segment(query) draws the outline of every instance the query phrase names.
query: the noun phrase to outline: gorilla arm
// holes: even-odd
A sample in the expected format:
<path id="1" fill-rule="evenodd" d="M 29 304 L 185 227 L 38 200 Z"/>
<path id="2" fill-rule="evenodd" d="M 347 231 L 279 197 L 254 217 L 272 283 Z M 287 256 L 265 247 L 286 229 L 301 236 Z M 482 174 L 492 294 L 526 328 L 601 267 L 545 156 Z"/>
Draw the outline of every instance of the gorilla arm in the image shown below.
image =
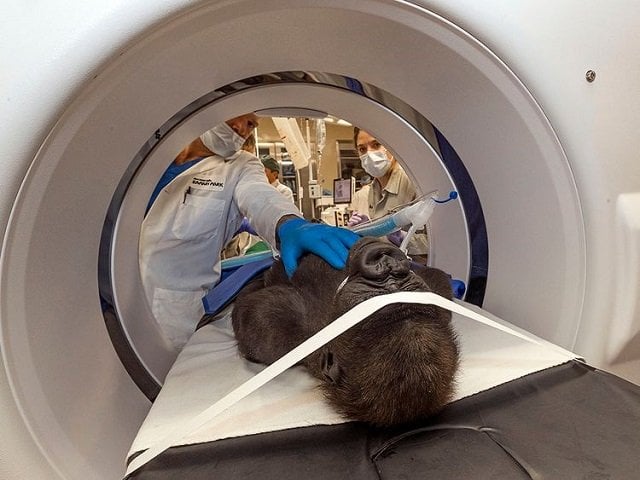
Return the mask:
<path id="1" fill-rule="evenodd" d="M 244 357 L 251 361 L 267 364 L 271 364 L 308 338 L 313 333 L 306 328 L 302 319 L 306 318 L 306 306 L 304 300 L 295 289 L 289 286 L 276 285 L 260 289 L 241 292 L 236 301 L 232 314 L 232 323 L 240 352 Z"/>

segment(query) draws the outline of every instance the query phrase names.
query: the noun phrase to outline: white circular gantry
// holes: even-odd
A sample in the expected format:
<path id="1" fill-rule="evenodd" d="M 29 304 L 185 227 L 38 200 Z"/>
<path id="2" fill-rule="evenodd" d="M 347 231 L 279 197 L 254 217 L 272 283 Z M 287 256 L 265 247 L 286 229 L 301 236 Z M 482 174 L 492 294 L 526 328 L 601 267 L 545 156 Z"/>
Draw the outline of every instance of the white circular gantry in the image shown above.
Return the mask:
<path id="1" fill-rule="evenodd" d="M 6 55 L 12 46 L 19 54 L 6 84 L 4 108 L 4 177 L 0 200 L 4 239 L 0 263 L 0 324 L 4 367 L 0 385 L 4 438 L 0 446 L 0 478 L 121 479 L 128 447 L 176 354 L 161 338 L 142 292 L 138 267 L 139 228 L 150 193 L 167 164 L 185 144 L 216 123 L 249 111 L 286 107 L 323 111 L 366 129 L 392 148 L 421 192 L 459 190 L 463 200 L 437 210 L 432 221 L 432 264 L 468 282 L 477 267 L 488 272 L 480 295 L 485 309 L 553 342 L 577 351 L 595 365 L 608 365 L 620 350 L 630 360 L 637 359 L 632 343 L 609 341 L 605 326 L 619 308 L 615 293 L 626 286 L 616 280 L 617 237 L 634 234 L 616 208 L 619 195 L 640 191 L 640 172 L 630 152 L 637 152 L 637 141 L 625 135 L 639 102 L 621 95 L 619 89 L 637 87 L 639 77 L 611 68 L 608 55 L 633 49 L 633 30 L 621 28 L 640 17 L 640 8 L 626 3 L 626 15 L 615 14 L 619 37 L 593 38 L 578 28 L 547 20 L 545 7 L 499 1 L 479 7 L 470 1 L 314 0 L 209 1 L 165 0 L 150 9 L 143 1 L 110 3 L 77 2 L 76 6 L 26 13 L 20 5 L 10 7 Z M 442 162 L 425 132 L 432 125 L 447 139 L 463 162 L 456 166 Z M 18 41 L 26 22 L 48 35 L 47 41 Z M 554 8 L 554 18 L 565 18 L 580 5 L 572 0 Z M 473 245 L 479 222 L 489 250 L 479 256 Z M 598 12 L 583 12 L 583 23 L 597 27 Z M 615 109 L 620 118 L 603 119 L 604 106 Z M 633 334 L 633 307 L 623 325 Z M 598 72 L 589 82 L 587 69 Z"/>

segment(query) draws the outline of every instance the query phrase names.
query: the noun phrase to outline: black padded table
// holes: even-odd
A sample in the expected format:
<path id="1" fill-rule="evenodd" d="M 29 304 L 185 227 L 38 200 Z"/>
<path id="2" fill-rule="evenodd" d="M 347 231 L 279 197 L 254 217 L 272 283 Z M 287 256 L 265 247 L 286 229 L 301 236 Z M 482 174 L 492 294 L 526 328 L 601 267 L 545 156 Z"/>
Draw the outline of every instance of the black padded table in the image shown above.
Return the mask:
<path id="1" fill-rule="evenodd" d="M 170 448 L 126 478 L 131 480 L 198 479 L 322 480 L 407 479 L 640 479 L 640 387 L 574 359 L 561 365 L 520 378 L 449 404 L 440 414 L 426 422 L 393 429 L 377 429 L 356 423 L 298 428 Z"/>

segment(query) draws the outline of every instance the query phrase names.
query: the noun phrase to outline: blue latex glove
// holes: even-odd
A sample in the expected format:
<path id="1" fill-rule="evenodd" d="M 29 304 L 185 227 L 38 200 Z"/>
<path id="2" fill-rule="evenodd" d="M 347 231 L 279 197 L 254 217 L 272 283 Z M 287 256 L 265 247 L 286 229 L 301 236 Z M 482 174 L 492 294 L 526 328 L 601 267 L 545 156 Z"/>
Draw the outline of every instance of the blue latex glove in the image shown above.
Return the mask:
<path id="1" fill-rule="evenodd" d="M 359 235 L 346 229 L 317 223 L 312 223 L 300 218 L 286 220 L 278 229 L 277 233 L 280 241 L 280 248 L 281 258 L 287 275 L 291 278 L 298 266 L 298 261 L 304 253 L 311 252 L 322 258 L 334 268 L 341 269 L 345 267 L 350 248 L 360 239 Z"/>
<path id="2" fill-rule="evenodd" d="M 365 214 L 357 212 L 352 212 L 354 213 L 350 216 L 348 221 L 346 225 L 348 227 L 352 227 L 364 222 L 369 221 L 369 217 Z"/>
<path id="3" fill-rule="evenodd" d="M 393 244 L 398 247 L 402 244 L 402 242 L 406 236 L 408 234 L 402 230 L 397 230 L 397 231 L 391 233 L 391 234 L 387 235 L 387 239 Z"/>
<path id="4" fill-rule="evenodd" d="M 246 232 L 252 235 L 258 235 L 256 231 L 253 228 L 246 217 L 244 217 L 240 226 L 236 232 L 235 232 L 234 236 L 242 232 Z"/>

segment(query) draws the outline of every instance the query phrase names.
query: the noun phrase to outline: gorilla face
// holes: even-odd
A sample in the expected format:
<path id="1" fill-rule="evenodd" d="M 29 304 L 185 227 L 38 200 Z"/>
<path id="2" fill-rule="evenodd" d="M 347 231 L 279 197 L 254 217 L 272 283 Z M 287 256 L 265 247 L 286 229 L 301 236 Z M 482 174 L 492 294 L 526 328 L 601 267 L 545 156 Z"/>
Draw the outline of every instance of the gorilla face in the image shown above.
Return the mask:
<path id="1" fill-rule="evenodd" d="M 306 358 L 303 363 L 310 372 L 321 380 L 321 387 L 328 401 L 347 418 L 382 426 L 390 426 L 425 418 L 439 411 L 452 397 L 454 386 L 454 376 L 458 366 L 458 347 L 449 311 L 430 305 L 408 304 L 392 304 L 383 308 Z M 270 364 L 360 302 L 377 295 L 401 291 L 418 291 L 433 292 L 451 299 L 450 281 L 444 272 L 425 266 L 413 272 L 405 255 L 393 245 L 376 239 L 363 238 L 352 247 L 346 269 L 342 271 L 335 270 L 318 257 L 309 254 L 302 261 L 290 282 L 281 264 L 276 262 L 263 278 L 248 285 L 238 297 L 232 315 L 233 325 L 240 352 L 249 360 Z"/>
<path id="2" fill-rule="evenodd" d="M 402 291 L 433 291 L 420 276 L 411 270 L 411 263 L 404 253 L 392 244 L 372 238 L 363 238 L 352 247 L 349 255 L 344 282 L 338 289 L 334 304 L 337 313 L 341 314 L 367 299 L 378 295 Z M 444 291 L 445 296 L 451 296 Z"/>

